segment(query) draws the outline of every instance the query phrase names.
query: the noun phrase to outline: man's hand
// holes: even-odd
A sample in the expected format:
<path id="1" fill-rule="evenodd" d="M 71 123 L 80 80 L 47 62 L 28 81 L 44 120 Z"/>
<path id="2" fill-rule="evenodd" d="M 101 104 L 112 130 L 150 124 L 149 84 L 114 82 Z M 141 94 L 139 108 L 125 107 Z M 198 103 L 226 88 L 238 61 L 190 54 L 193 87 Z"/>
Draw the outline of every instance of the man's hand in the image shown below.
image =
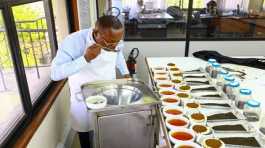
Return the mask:
<path id="1" fill-rule="evenodd" d="M 89 62 L 94 59 L 99 55 L 101 51 L 101 47 L 99 45 L 95 44 L 93 44 L 93 45 L 87 48 L 84 56 L 87 62 Z"/>

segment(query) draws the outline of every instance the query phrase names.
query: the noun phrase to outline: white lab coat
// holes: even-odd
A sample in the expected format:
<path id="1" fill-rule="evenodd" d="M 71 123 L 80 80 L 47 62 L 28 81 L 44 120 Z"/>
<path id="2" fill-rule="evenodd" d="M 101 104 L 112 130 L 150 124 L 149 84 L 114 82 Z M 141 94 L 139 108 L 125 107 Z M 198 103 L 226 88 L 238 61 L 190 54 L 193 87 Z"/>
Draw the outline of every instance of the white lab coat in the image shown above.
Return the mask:
<path id="1" fill-rule="evenodd" d="M 76 131 L 81 132 L 85 132 L 89 131 L 91 125 L 89 125 L 89 120 L 90 118 L 86 106 L 84 102 L 77 98 L 77 94 L 81 92 L 81 85 L 94 81 L 101 80 L 111 80 L 116 79 L 116 71 L 115 69 L 117 65 L 117 59 L 118 53 L 114 52 L 108 52 L 102 49 L 100 55 L 88 63 L 80 62 L 84 65 L 73 73 L 68 73 L 70 74 L 68 77 L 71 94 L 71 116 L 72 128 Z M 65 71 L 67 68 L 74 69 L 80 65 L 73 63 L 73 65 L 65 65 L 65 67 L 60 67 L 61 62 L 60 62 L 60 54 L 64 52 L 69 52 L 67 51 L 63 51 L 58 55 L 56 56 L 52 64 L 52 79 L 59 80 L 62 78 L 57 76 L 61 74 L 67 76 Z M 92 36 L 92 29 L 89 29 L 87 37 L 85 41 L 86 48 L 90 46 L 95 43 Z M 122 74 L 129 74 L 125 63 L 124 56 L 122 59 L 118 59 L 123 70 L 121 70 Z M 118 44 L 116 48 L 120 48 L 122 44 Z M 77 60 L 83 61 L 82 56 L 80 60 L 77 56 Z M 81 40 L 79 44 L 85 43 L 82 41 Z M 77 48 L 75 52 L 78 52 Z M 85 50 L 81 51 L 85 53 Z M 78 42 L 77 45 L 78 48 Z"/>
<path id="2" fill-rule="evenodd" d="M 138 16 L 139 14 L 142 10 L 141 6 L 140 6 L 137 4 L 130 7 L 129 15 L 129 19 L 131 20 L 134 19 L 138 19 Z"/>

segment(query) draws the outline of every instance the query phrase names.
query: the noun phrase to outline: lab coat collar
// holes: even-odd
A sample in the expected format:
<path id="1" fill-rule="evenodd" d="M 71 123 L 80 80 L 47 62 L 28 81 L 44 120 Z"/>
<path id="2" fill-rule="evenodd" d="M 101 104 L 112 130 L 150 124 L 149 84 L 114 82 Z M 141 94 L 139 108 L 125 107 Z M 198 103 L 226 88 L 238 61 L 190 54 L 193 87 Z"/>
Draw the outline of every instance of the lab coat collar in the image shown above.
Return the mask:
<path id="1" fill-rule="evenodd" d="M 86 37 L 86 42 L 87 46 L 89 43 L 90 45 L 96 43 L 93 37 L 93 28 L 90 28 L 88 32 L 87 39 Z"/>

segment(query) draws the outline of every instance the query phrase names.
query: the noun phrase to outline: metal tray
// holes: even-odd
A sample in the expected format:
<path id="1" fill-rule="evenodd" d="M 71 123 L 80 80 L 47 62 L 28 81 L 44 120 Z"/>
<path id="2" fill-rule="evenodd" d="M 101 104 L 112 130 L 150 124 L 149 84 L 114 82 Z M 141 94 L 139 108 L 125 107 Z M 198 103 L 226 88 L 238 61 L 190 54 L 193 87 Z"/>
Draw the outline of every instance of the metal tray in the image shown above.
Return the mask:
<path id="1" fill-rule="evenodd" d="M 218 133 L 230 133 L 228 134 L 233 133 L 248 133 L 255 132 L 256 130 L 254 126 L 253 126 L 248 122 L 244 120 L 238 120 L 240 121 L 236 121 L 222 122 L 208 122 L 207 125 L 212 128 L 212 130 L 215 134 Z M 226 131 L 218 130 L 214 130 L 213 127 L 217 126 L 221 126 L 222 125 L 239 125 L 243 126 L 246 130 L 247 131 L 232 131 L 234 130 Z"/>
<path id="2" fill-rule="evenodd" d="M 212 109 L 231 109 L 235 107 L 232 103 L 231 100 L 196 100 L 199 104 L 200 102 L 201 108 Z M 209 103 L 220 104 L 226 104 L 230 106 L 230 107 L 221 106 L 209 105 L 201 105 L 205 103 Z"/>
<path id="3" fill-rule="evenodd" d="M 236 145 L 232 145 L 226 144 L 225 147 L 228 148 L 264 148 L 265 146 L 264 147 L 265 142 L 259 134 L 260 133 L 255 132 L 249 133 L 239 133 L 235 132 L 233 133 L 228 133 L 230 134 L 224 133 L 216 133 L 213 135 L 217 138 L 228 138 L 232 137 L 230 138 L 235 137 L 251 137 L 255 138 L 261 147 L 247 146 Z"/>
<path id="4" fill-rule="evenodd" d="M 221 109 L 207 109 L 203 108 L 199 111 L 202 113 L 206 115 L 207 116 L 208 116 L 220 113 L 228 113 L 230 112 L 235 115 L 237 119 L 224 119 L 208 120 L 207 118 L 207 122 L 217 122 L 232 121 L 244 120 L 246 119 L 244 115 L 236 109 L 225 109 L 227 110 Z"/>

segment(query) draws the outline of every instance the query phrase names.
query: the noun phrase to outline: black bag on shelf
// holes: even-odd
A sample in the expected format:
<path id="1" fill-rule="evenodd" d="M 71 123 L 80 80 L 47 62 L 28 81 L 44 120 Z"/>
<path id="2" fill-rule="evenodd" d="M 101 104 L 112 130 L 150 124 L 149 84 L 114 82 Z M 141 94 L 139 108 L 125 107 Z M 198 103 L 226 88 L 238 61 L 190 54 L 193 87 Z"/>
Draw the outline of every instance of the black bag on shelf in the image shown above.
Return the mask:
<path id="1" fill-rule="evenodd" d="M 256 68 L 263 69 L 265 70 L 265 56 L 262 60 L 262 58 L 234 58 L 226 56 L 223 55 L 216 51 L 211 51 L 204 50 L 196 52 L 195 53 L 194 51 L 193 56 L 207 61 L 209 58 L 213 58 L 217 60 L 220 63 L 228 63 L 242 65 Z"/>

